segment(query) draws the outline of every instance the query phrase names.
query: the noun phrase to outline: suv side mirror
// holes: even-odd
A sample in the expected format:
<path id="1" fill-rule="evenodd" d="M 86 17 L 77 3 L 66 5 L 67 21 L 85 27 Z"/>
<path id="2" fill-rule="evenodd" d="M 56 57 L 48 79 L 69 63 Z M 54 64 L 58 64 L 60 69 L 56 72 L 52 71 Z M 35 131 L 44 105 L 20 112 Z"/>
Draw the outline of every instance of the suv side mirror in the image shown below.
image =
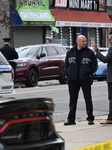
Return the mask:
<path id="1" fill-rule="evenodd" d="M 41 53 L 39 57 L 39 58 L 44 57 L 47 55 L 45 53 Z"/>

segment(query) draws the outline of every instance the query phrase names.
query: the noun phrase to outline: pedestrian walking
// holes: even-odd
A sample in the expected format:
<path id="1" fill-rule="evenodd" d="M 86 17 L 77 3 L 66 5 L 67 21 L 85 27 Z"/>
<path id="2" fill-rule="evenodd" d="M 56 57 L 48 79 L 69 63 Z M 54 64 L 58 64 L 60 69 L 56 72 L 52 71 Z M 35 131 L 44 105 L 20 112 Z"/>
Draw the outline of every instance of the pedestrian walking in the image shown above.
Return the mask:
<path id="1" fill-rule="evenodd" d="M 93 46 L 93 48 L 96 53 L 96 57 L 101 61 L 105 63 L 107 63 L 107 78 L 108 92 L 109 106 L 109 113 L 106 121 L 104 122 L 99 123 L 102 124 L 112 124 L 112 32 L 110 32 L 109 35 L 109 41 L 111 46 L 108 50 L 108 52 L 106 56 L 103 56 L 100 52 L 96 44 Z"/>
<path id="2" fill-rule="evenodd" d="M 76 112 L 78 97 L 79 92 L 80 88 L 82 88 L 83 94 L 85 100 L 86 106 L 86 112 L 88 116 L 87 118 L 88 124 L 89 125 L 93 125 L 94 123 L 93 107 L 92 100 L 91 90 L 92 78 L 93 74 L 97 69 L 97 60 L 94 53 L 91 49 L 87 47 L 87 40 L 85 36 L 83 35 L 79 35 L 76 40 L 77 44 L 68 51 L 66 56 L 65 63 L 65 68 L 66 74 L 68 78 L 68 86 L 70 99 L 69 104 L 69 111 L 68 115 L 67 122 L 64 123 L 64 125 L 74 125 L 76 124 L 75 119 L 76 121 Z"/>
<path id="3" fill-rule="evenodd" d="M 9 38 L 5 38 L 3 39 L 4 43 L 4 46 L 1 48 L 0 49 L 1 52 L 9 62 L 9 63 L 12 67 L 14 71 L 14 83 L 16 80 L 16 62 L 12 61 L 15 59 L 18 59 L 18 54 L 14 48 L 10 46 L 10 43 L 11 39 Z"/>

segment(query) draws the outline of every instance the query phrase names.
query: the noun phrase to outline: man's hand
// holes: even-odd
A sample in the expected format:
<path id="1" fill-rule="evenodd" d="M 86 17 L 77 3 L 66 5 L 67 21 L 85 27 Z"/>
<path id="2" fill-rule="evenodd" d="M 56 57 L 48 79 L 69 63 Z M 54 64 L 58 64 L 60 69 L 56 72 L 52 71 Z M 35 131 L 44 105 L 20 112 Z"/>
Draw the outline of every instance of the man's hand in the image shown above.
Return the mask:
<path id="1" fill-rule="evenodd" d="M 98 48 L 96 44 L 95 43 L 92 47 L 95 52 L 98 52 Z"/>

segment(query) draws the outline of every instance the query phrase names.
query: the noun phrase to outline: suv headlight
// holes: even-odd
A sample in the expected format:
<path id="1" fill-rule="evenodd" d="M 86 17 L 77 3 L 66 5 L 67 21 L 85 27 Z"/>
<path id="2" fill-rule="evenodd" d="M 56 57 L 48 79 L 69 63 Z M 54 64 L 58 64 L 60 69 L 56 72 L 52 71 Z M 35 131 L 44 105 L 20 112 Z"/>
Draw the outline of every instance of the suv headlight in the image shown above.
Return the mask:
<path id="1" fill-rule="evenodd" d="M 22 68 L 27 66 L 27 64 L 25 63 L 19 63 L 18 65 L 17 63 L 17 68 Z"/>

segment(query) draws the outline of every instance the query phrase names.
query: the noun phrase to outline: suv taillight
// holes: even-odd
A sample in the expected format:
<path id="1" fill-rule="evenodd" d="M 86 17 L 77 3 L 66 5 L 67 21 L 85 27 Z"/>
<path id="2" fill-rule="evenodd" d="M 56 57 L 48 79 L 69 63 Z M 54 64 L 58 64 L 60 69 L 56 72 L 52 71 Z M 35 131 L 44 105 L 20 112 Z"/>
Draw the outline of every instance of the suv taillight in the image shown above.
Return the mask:
<path id="1" fill-rule="evenodd" d="M 14 83 L 14 72 L 13 68 L 11 69 L 12 75 L 12 80 Z"/>

